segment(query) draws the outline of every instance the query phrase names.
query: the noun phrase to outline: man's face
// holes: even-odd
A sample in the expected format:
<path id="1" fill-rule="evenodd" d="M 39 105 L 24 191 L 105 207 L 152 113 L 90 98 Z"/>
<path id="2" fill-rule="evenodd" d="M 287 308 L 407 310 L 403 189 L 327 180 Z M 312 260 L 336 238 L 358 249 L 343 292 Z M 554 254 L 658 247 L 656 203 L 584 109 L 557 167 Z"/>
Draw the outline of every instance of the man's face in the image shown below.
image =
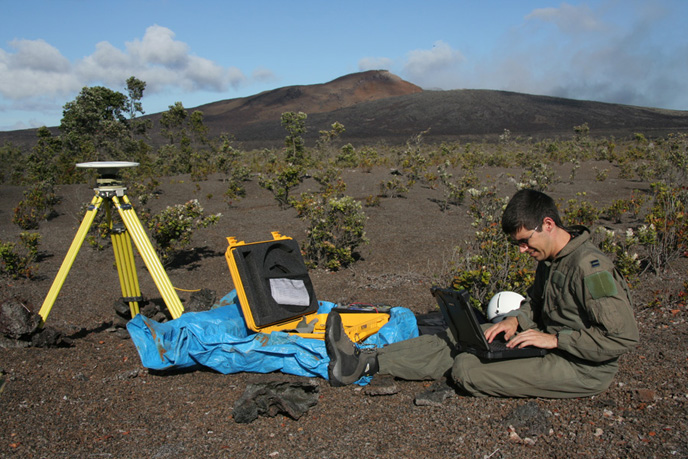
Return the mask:
<path id="1" fill-rule="evenodd" d="M 547 260 L 550 256 L 550 239 L 547 232 L 540 225 L 534 229 L 528 229 L 522 228 L 512 235 L 512 241 L 518 246 L 520 253 L 526 253 L 538 261 Z"/>

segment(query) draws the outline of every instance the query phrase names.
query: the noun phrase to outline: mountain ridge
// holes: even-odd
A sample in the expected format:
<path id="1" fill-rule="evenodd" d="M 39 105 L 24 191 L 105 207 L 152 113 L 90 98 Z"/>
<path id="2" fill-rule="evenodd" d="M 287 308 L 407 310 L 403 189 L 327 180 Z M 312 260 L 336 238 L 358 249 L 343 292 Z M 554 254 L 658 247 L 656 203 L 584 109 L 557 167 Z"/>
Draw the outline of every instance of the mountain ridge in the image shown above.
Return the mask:
<path id="1" fill-rule="evenodd" d="M 688 132 L 688 112 L 528 94 L 505 91 L 477 89 L 425 90 L 385 70 L 373 70 L 346 75 L 323 84 L 287 86 L 240 98 L 222 100 L 186 109 L 190 113 L 197 110 L 202 112 L 211 138 L 224 133 L 246 148 L 260 148 L 281 145 L 286 134 L 280 120 L 281 114 L 288 111 L 307 113 L 305 141 L 313 143 L 321 130 L 329 130 L 334 122 L 342 123 L 346 130 L 339 140 L 345 142 L 383 142 L 393 144 L 404 143 L 412 136 L 424 131 L 428 141 L 474 140 L 495 138 L 508 129 L 514 136 L 538 138 L 572 136 L 574 127 L 587 122 L 592 136 L 629 136 L 637 132 L 650 136 L 660 136 L 675 132 Z M 35 129 L 19 131 L 0 132 L 0 144 L 10 142 L 28 147 L 36 141 Z M 158 122 L 162 113 L 143 116 L 155 122 L 150 141 L 155 145 L 163 144 Z M 60 131 L 54 126 L 51 131 L 56 134 Z"/>

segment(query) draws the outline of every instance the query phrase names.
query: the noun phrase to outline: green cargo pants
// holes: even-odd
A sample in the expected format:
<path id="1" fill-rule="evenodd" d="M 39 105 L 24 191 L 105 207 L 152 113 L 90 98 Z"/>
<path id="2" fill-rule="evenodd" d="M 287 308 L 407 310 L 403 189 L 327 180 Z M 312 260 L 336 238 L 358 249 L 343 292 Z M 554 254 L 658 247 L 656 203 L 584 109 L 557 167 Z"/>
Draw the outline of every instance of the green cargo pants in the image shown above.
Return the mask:
<path id="1" fill-rule="evenodd" d="M 391 344 L 379 350 L 378 358 L 380 374 L 386 374 L 408 380 L 435 380 L 447 375 L 469 394 L 477 396 L 572 398 L 597 395 L 608 388 L 618 368 L 616 360 L 599 364 L 568 358 L 565 354 L 554 351 L 542 357 L 492 361 L 485 361 L 468 352 L 455 355 L 451 350 L 455 348 L 452 337 L 445 331 L 437 335 L 422 335 L 416 338 Z"/>

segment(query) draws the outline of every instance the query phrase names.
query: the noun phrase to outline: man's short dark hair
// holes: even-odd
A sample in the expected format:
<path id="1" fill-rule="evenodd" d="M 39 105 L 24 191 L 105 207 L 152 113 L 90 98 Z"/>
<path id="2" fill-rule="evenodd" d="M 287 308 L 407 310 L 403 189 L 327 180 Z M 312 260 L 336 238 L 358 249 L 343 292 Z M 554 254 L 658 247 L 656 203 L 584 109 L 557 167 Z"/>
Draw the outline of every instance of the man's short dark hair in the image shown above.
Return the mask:
<path id="1" fill-rule="evenodd" d="M 544 218 L 548 217 L 552 219 L 558 227 L 563 227 L 559 213 L 555 202 L 551 197 L 539 191 L 530 189 L 523 189 L 514 194 L 507 206 L 503 214 L 501 223 L 504 233 L 511 236 L 523 228 L 531 230 L 541 226 Z"/>

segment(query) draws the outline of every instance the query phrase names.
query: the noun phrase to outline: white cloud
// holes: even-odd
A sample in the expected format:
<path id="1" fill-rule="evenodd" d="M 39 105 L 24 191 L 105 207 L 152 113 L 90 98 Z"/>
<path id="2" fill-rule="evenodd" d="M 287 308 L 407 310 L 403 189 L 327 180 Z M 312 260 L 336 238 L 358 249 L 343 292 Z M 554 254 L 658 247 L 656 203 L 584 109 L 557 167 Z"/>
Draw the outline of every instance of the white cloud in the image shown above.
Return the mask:
<path id="1" fill-rule="evenodd" d="M 16 52 L 10 53 L 0 49 L 0 95 L 11 100 L 31 98 L 37 95 L 59 95 L 69 93 L 78 87 L 78 82 L 72 73 L 72 67 L 68 60 L 55 48 L 42 40 L 15 40 L 9 44 Z"/>
<path id="2" fill-rule="evenodd" d="M 460 51 L 453 50 L 448 44 L 440 40 L 436 42 L 431 49 L 425 50 L 414 50 L 409 52 L 405 68 L 410 74 L 424 74 L 428 71 L 435 71 L 450 68 L 461 62 L 464 58 Z"/>
<path id="3" fill-rule="evenodd" d="M 81 82 L 83 82 L 82 87 L 96 82 L 115 87 L 121 87 L 129 76 L 136 75 L 135 70 L 139 69 L 133 65 L 131 56 L 123 52 L 107 42 L 99 42 L 96 46 L 96 51 L 91 55 L 84 58 L 76 63 L 75 68 L 75 73 Z"/>
<path id="4" fill-rule="evenodd" d="M 40 40 L 15 40 L 11 42 L 11 46 L 17 50 L 16 54 L 12 56 L 13 64 L 15 67 L 29 70 L 51 72 L 64 72 L 69 70 L 70 64 L 68 60 L 54 47 L 44 41 Z"/>
<path id="5" fill-rule="evenodd" d="M 688 42 L 667 27 L 672 18 L 669 12 L 656 7 L 649 11 L 641 4 L 622 4 L 629 23 L 616 24 L 620 12 L 614 10 L 594 11 L 585 6 L 575 7 L 564 3 L 558 8 L 537 9 L 526 16 L 523 24 L 508 31 L 499 41 L 497 46 L 479 58 L 462 59 L 460 51 L 454 51 L 444 42 L 432 49 L 411 52 L 405 68 L 405 77 L 423 87 L 492 89 L 625 104 L 688 110 L 688 78 Z M 674 39 L 656 39 L 658 32 L 665 32 Z M 557 27 L 541 27 L 551 23 Z"/>
<path id="6" fill-rule="evenodd" d="M 614 23 L 616 12 L 605 22 L 600 11 L 592 11 L 586 6 L 574 7 L 564 3 L 561 7 L 534 11 L 526 17 L 530 21 L 544 20 L 556 24 L 558 32 L 551 32 L 541 38 L 548 43 L 558 43 L 558 46 L 542 46 L 538 49 L 519 50 L 519 54 L 525 62 L 533 62 L 533 68 L 549 69 L 540 75 L 531 75 L 531 83 L 538 92 L 557 96 L 647 106 L 669 106 L 674 103 L 676 95 L 688 93 L 688 82 L 680 76 L 688 74 L 688 54 L 686 46 L 678 47 L 673 43 L 653 43 L 653 37 L 666 25 L 667 12 L 657 5 L 652 8 L 631 3 L 622 5 L 631 19 L 629 24 L 622 28 L 616 27 Z M 562 35 L 575 36 L 575 40 L 566 40 Z M 538 26 L 527 22 L 526 26 Z"/>
<path id="7" fill-rule="evenodd" d="M 237 89 L 246 79 L 242 72 L 237 67 L 224 68 L 207 59 L 194 56 L 189 56 L 188 66 L 182 70 L 182 75 L 189 90 L 208 90 L 212 91 L 223 92 L 227 90 L 229 85 Z"/>
<path id="8" fill-rule="evenodd" d="M 175 35 L 170 29 L 156 25 L 147 28 L 142 40 L 135 39 L 131 42 L 127 42 L 126 47 L 130 55 L 137 63 L 146 65 L 155 64 L 160 65 L 166 68 L 176 68 L 183 69 L 188 66 L 189 56 L 189 49 L 188 45 L 182 42 L 174 40 Z"/>
<path id="9" fill-rule="evenodd" d="M 147 83 L 146 92 L 152 94 L 175 88 L 187 91 L 198 91 L 225 92 L 231 87 L 236 89 L 248 81 L 245 75 L 237 67 L 224 67 L 214 61 L 192 54 L 189 45 L 176 39 L 174 32 L 167 28 L 156 25 L 146 28 L 143 38 L 127 42 L 123 51 L 107 41 L 98 43 L 93 53 L 73 63 L 64 57 L 56 48 L 42 40 L 18 40 L 11 43 L 14 53 L 0 49 L 0 95 L 8 99 L 19 100 L 33 99 L 42 97 L 63 98 L 79 91 L 85 86 L 102 85 L 117 89 L 124 88 L 127 77 L 135 76 Z M 260 78 L 266 78 L 270 71 L 264 69 L 260 73 Z"/>
<path id="10" fill-rule="evenodd" d="M 449 85 L 457 83 L 457 75 L 459 70 L 459 66 L 465 59 L 463 55 L 460 51 L 452 49 L 450 45 L 441 40 L 436 42 L 431 49 L 423 50 L 414 50 L 409 52 L 403 68 L 403 73 L 415 83 L 423 87 L 436 87 L 445 88 Z"/>
<path id="11" fill-rule="evenodd" d="M 537 19 L 555 24 L 562 32 L 569 34 L 576 34 L 588 32 L 604 30 L 605 26 L 594 14 L 587 5 L 573 6 L 563 2 L 559 8 L 550 7 L 546 8 L 536 9 L 526 16 L 526 20 Z"/>
<path id="12" fill-rule="evenodd" d="M 83 79 L 90 81 L 101 81 L 110 85 L 123 85 L 127 78 L 133 75 L 147 83 L 147 93 L 159 92 L 169 87 L 181 88 L 186 91 L 204 90 L 224 93 L 230 86 L 235 88 L 241 85 L 246 79 L 242 72 L 234 67 L 225 68 L 208 59 L 191 54 L 187 44 L 174 39 L 175 35 L 170 29 L 156 25 L 147 28 L 143 39 L 126 43 L 126 53 L 105 42 L 98 43 L 95 53 L 82 60 L 78 65 Z"/>

